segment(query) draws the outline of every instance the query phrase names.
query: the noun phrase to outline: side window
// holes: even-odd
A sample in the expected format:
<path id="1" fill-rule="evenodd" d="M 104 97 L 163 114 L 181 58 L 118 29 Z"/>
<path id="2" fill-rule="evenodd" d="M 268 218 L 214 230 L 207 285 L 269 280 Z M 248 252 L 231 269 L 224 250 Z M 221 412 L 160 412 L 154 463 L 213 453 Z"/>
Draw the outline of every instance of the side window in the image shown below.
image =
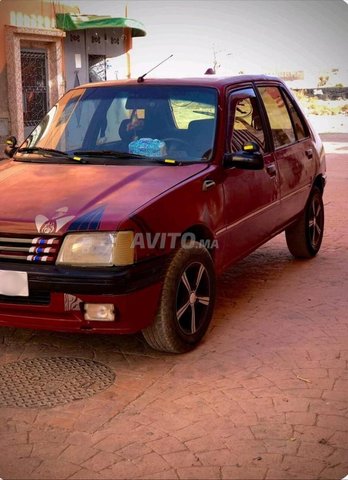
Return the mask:
<path id="1" fill-rule="evenodd" d="M 297 140 L 301 140 L 308 137 L 308 134 L 307 129 L 303 121 L 295 107 L 292 100 L 289 97 L 286 92 L 283 92 L 286 103 L 292 119 L 296 134 Z"/>
<path id="2" fill-rule="evenodd" d="M 258 144 L 261 152 L 265 152 L 265 137 L 256 96 L 252 88 L 233 92 L 230 98 L 230 116 L 231 122 L 229 140 L 230 151 L 235 152 L 241 150 L 244 144 L 250 142 L 254 142 Z"/>
<path id="3" fill-rule="evenodd" d="M 294 143 L 296 139 L 288 109 L 278 88 L 273 86 L 268 86 L 258 88 L 264 104 L 269 120 L 275 149 Z"/>

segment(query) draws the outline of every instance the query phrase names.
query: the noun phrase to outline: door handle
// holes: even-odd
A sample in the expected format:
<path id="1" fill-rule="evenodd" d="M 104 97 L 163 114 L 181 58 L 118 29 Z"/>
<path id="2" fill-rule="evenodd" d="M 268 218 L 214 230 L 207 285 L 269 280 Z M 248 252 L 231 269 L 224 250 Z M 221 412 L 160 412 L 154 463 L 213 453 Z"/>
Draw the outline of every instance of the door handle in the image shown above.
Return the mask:
<path id="1" fill-rule="evenodd" d="M 313 157 L 313 153 L 312 149 L 309 149 L 305 150 L 305 153 L 308 159 L 311 159 Z"/>
<path id="2" fill-rule="evenodd" d="M 208 190 L 216 185 L 215 181 L 210 179 L 206 179 L 208 180 L 204 180 L 202 189 L 203 191 L 207 191 Z"/>
<path id="3" fill-rule="evenodd" d="M 275 164 L 268 164 L 266 167 L 267 173 L 272 177 L 276 176 L 277 172 L 277 170 Z"/>

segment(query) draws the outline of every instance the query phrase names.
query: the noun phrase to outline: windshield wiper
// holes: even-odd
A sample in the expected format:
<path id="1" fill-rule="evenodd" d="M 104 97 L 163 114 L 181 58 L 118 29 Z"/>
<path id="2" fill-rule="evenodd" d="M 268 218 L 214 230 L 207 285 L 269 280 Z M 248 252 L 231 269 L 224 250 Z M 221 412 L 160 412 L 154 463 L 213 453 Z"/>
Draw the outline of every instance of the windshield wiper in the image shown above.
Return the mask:
<path id="1" fill-rule="evenodd" d="M 26 148 L 22 148 L 18 149 L 16 153 L 40 153 L 57 157 L 65 157 L 72 161 L 74 161 L 82 163 L 86 163 L 86 161 L 75 155 L 73 156 L 69 154 L 66 152 L 55 149 L 39 147 L 24 147 Z"/>
<path id="2" fill-rule="evenodd" d="M 112 157 L 118 159 L 126 159 L 130 158 L 139 159 L 150 162 L 155 163 L 175 165 L 180 165 L 183 163 L 179 161 L 163 158 L 146 156 L 146 155 L 137 154 L 126 152 L 110 150 L 82 150 L 74 152 L 74 155 L 79 155 L 95 157 Z"/>
<path id="3" fill-rule="evenodd" d="M 95 157 L 102 156 L 108 156 L 116 158 L 131 158 L 146 159 L 150 158 L 143 155 L 142 155 L 125 152 L 113 150 L 83 150 L 79 151 L 75 151 L 73 155 L 79 155 Z"/>

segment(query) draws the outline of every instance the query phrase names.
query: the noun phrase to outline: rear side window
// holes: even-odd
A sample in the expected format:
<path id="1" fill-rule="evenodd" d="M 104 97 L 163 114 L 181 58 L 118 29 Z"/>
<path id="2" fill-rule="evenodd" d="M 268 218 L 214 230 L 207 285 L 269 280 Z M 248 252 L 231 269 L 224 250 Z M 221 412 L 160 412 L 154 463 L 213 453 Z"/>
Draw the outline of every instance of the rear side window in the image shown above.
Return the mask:
<path id="1" fill-rule="evenodd" d="M 273 86 L 264 86 L 258 88 L 264 104 L 268 117 L 272 133 L 275 149 L 294 143 L 296 139 L 295 133 L 292 124 L 287 107 L 278 88 Z"/>
<path id="2" fill-rule="evenodd" d="M 308 137 L 307 129 L 303 121 L 295 107 L 293 102 L 286 93 L 286 92 L 283 91 L 285 100 L 286 103 L 292 119 L 295 130 L 297 140 L 301 140 Z"/>

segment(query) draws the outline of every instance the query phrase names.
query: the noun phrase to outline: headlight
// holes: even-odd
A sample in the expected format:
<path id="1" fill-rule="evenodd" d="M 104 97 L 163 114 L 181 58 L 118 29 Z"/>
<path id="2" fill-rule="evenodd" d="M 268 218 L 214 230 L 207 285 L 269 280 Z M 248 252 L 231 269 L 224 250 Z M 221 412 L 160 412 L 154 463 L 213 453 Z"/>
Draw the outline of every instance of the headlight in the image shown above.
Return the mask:
<path id="1" fill-rule="evenodd" d="M 134 263 L 134 249 L 133 242 L 134 236 L 133 232 L 127 231 L 123 232 L 111 233 L 105 232 L 68 234 L 65 238 L 60 250 L 56 263 L 60 264 L 84 266 L 115 266 L 129 265 Z"/>

